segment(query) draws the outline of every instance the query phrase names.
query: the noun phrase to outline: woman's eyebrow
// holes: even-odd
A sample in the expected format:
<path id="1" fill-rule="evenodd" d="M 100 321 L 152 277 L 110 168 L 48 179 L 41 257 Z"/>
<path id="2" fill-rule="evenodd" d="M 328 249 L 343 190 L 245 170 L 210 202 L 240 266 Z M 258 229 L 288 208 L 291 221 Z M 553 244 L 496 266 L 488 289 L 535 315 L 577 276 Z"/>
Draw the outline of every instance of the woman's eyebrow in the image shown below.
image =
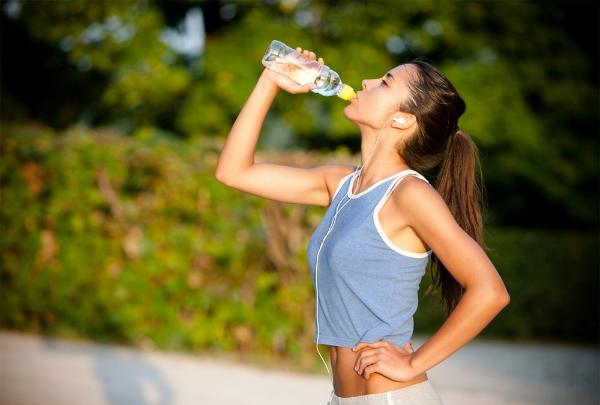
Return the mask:
<path id="1" fill-rule="evenodd" d="M 386 73 L 385 77 L 389 77 L 393 80 L 395 81 L 395 79 L 392 74 L 388 72 L 389 73 Z"/>

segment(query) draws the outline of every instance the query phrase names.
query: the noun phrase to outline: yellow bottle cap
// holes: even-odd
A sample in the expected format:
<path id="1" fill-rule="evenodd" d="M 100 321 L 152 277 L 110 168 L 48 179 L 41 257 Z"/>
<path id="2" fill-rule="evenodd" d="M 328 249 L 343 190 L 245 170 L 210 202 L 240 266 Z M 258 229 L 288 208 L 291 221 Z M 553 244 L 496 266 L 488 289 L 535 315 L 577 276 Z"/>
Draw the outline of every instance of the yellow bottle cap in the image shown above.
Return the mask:
<path id="1" fill-rule="evenodd" d="M 356 95 L 355 91 L 351 87 L 346 84 L 344 84 L 337 96 L 345 100 L 350 100 L 356 97 Z"/>

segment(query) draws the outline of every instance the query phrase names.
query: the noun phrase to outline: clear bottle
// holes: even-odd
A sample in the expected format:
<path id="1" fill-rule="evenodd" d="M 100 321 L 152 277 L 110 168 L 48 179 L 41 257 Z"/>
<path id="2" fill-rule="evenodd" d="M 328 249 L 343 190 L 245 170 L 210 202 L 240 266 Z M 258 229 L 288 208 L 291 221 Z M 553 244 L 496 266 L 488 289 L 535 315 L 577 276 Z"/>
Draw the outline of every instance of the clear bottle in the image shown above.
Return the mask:
<path id="1" fill-rule="evenodd" d="M 273 40 L 262 58 L 262 63 L 266 68 L 285 75 L 300 85 L 313 83 L 317 86 L 310 91 L 326 96 L 330 96 L 335 95 L 345 100 L 350 100 L 356 97 L 356 94 L 352 88 L 342 82 L 338 73 L 331 69 L 327 65 L 323 65 L 316 61 L 307 58 L 300 52 L 277 40 Z"/>

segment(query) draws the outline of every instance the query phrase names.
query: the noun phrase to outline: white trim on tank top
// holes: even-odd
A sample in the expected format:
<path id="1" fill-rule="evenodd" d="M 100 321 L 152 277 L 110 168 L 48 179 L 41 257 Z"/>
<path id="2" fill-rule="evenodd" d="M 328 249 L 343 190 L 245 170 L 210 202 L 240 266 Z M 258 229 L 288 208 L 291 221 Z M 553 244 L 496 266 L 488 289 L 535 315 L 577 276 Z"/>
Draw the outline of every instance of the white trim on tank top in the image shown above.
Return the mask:
<path id="1" fill-rule="evenodd" d="M 336 190 L 331 198 L 331 203 L 334 200 L 337 194 L 343 185 L 343 184 L 348 177 L 353 175 L 356 172 L 351 172 L 343 177 L 339 182 L 338 186 L 337 186 Z"/>
<path id="2" fill-rule="evenodd" d="M 357 194 L 352 193 L 353 184 L 356 177 L 357 171 L 354 172 L 351 180 L 347 192 L 347 196 L 353 199 L 358 198 L 362 196 L 373 189 L 380 184 L 390 179 L 403 173 L 408 171 L 412 171 L 412 169 L 404 169 L 404 170 L 389 176 L 375 183 L 366 189 L 361 192 Z"/>
<path id="3" fill-rule="evenodd" d="M 387 199 L 397 184 L 399 184 L 401 180 L 412 174 L 423 180 L 428 182 L 424 176 L 417 172 L 411 169 L 407 169 L 399 173 L 410 172 L 400 178 L 400 181 L 393 181 L 373 210 L 373 220 L 378 233 L 387 246 L 396 252 L 403 255 L 416 258 L 426 258 L 432 253 L 432 249 L 425 252 L 417 252 L 409 251 L 398 246 L 393 243 L 384 232 L 380 222 L 378 214 Z"/>

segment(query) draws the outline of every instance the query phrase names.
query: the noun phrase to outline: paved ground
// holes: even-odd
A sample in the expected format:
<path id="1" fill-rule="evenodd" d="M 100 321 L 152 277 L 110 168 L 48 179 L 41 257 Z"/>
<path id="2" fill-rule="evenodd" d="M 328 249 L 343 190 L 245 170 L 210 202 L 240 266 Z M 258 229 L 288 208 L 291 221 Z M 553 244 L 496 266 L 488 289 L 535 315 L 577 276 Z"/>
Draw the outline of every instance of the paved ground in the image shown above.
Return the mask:
<path id="1" fill-rule="evenodd" d="M 52 339 L 9 331 L 0 331 L 0 405 L 52 405 L 56 404 L 99 405 L 175 404 L 180 405 L 326 405 L 331 388 L 324 365 L 322 376 L 269 371 L 223 360 L 163 352 L 144 351 L 118 346 L 104 346 L 91 343 Z M 429 378 L 438 390 L 446 405 L 563 404 L 599 404 L 599 350 L 559 345 L 516 344 L 475 340 L 438 366 L 428 371 Z M 412 341 L 416 350 L 425 340 L 415 336 Z"/>

